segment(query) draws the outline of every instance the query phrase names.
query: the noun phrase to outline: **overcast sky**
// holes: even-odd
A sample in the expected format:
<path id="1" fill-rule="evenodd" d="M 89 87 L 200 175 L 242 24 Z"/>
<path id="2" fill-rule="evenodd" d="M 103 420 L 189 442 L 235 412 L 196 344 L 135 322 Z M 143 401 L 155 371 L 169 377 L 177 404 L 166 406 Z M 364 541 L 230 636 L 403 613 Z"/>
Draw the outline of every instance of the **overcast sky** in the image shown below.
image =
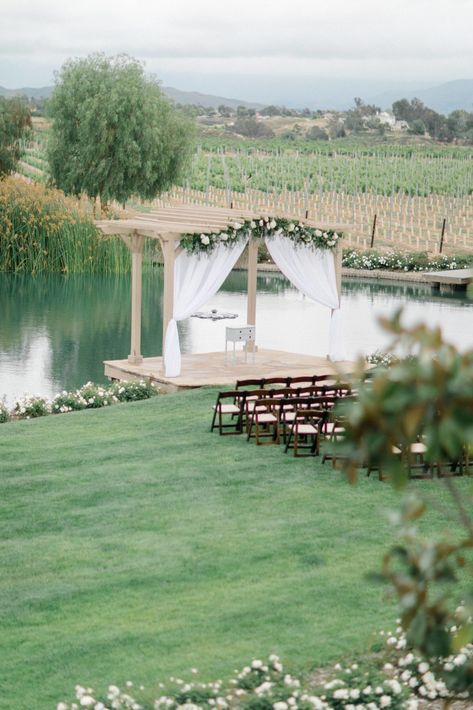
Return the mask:
<path id="1" fill-rule="evenodd" d="M 125 52 L 145 61 L 147 70 L 154 73 L 166 84 L 182 89 L 216 93 L 254 100 L 258 93 L 264 101 L 285 95 L 308 82 L 327 80 L 369 82 L 381 88 L 385 82 L 410 82 L 414 85 L 427 86 L 455 79 L 473 79 L 473 0 L 297 0 L 126 0 L 0 0 L 0 84 L 8 88 L 49 85 L 53 82 L 53 73 L 66 59 L 98 51 L 113 54 Z"/>

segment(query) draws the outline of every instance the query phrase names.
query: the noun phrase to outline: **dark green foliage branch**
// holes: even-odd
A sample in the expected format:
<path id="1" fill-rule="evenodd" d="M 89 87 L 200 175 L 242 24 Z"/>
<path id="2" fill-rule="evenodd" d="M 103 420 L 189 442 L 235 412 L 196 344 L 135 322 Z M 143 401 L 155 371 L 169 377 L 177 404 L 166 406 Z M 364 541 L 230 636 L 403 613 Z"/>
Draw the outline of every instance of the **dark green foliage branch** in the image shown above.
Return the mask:
<path id="1" fill-rule="evenodd" d="M 51 174 L 55 183 L 67 193 L 77 195 L 84 193 L 94 198 L 100 196 L 102 202 L 116 200 L 123 203 L 133 195 L 150 200 L 163 190 L 169 189 L 178 178 L 190 154 L 192 126 L 163 96 L 156 81 L 145 76 L 142 64 L 124 54 L 110 59 L 98 53 L 85 58 L 66 61 L 57 76 L 56 86 L 49 105 L 53 123 L 48 152 Z"/>
<path id="2" fill-rule="evenodd" d="M 1 177 L 14 171 L 23 153 L 23 141 L 27 138 L 31 123 L 30 111 L 26 103 L 22 100 L 18 98 L 7 99 L 0 96 L 0 177 Z"/>
<path id="3" fill-rule="evenodd" d="M 378 367 L 369 383 L 361 386 L 356 400 L 345 403 L 344 412 L 346 416 L 345 470 L 353 482 L 362 464 L 379 469 L 399 488 L 407 483 L 411 445 L 420 440 L 426 445 L 424 460 L 435 470 L 449 462 L 457 462 L 457 471 L 461 460 L 473 456 L 473 351 L 459 353 L 455 347 L 443 341 L 440 329 L 430 330 L 424 324 L 409 328 L 402 327 L 399 313 L 390 321 L 383 319 L 382 324 L 394 337 L 391 352 L 397 349 L 411 356 L 396 361 L 389 367 Z M 402 623 L 408 643 L 429 659 L 431 665 L 452 691 L 473 695 L 473 655 L 461 663 L 453 663 L 453 669 L 445 674 L 442 660 L 457 653 L 473 640 L 473 566 L 472 561 L 473 537 L 472 498 L 463 490 L 461 494 L 451 477 L 443 477 L 442 482 L 453 501 L 455 521 L 463 527 L 463 533 L 456 542 L 445 539 L 424 541 L 419 538 L 413 523 L 426 512 L 426 502 L 418 495 L 407 498 L 398 516 L 403 530 L 402 540 L 385 555 L 383 571 L 396 593 L 400 602 Z M 462 568 L 466 568 L 470 585 L 467 598 L 459 597 L 457 581 Z"/>

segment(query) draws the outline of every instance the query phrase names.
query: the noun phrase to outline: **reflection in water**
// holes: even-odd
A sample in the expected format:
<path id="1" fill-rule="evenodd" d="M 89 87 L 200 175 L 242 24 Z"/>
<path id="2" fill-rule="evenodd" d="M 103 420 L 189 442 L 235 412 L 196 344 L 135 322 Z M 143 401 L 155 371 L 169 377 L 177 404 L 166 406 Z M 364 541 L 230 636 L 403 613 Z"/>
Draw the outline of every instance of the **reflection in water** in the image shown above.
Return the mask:
<path id="1" fill-rule="evenodd" d="M 51 396 L 65 388 L 74 388 L 89 380 L 104 381 L 102 360 L 125 358 L 129 351 L 130 304 L 130 284 L 128 275 L 48 275 L 32 277 L 27 275 L 0 274 L 0 397 L 5 394 L 9 402 L 26 392 Z M 442 325 L 446 338 L 463 348 L 473 347 L 472 302 L 464 296 L 432 296 L 430 287 L 421 284 L 372 281 L 367 279 L 346 279 L 343 284 L 343 304 L 348 352 L 351 358 L 361 352 L 368 353 L 380 348 L 388 341 L 375 322 L 378 315 L 388 315 L 401 306 L 405 307 L 406 320 L 410 323 L 424 321 L 432 325 Z M 329 310 L 302 297 L 279 273 L 266 273 L 258 276 L 257 342 L 262 347 L 323 355 L 327 353 Z M 232 272 L 220 291 L 202 310 L 213 308 L 239 313 L 238 320 L 213 322 L 191 318 L 179 324 L 182 352 L 203 352 L 224 349 L 225 326 L 246 323 L 246 272 Z M 145 356 L 161 354 L 162 322 L 162 268 L 156 268 L 143 275 L 142 351 Z"/>

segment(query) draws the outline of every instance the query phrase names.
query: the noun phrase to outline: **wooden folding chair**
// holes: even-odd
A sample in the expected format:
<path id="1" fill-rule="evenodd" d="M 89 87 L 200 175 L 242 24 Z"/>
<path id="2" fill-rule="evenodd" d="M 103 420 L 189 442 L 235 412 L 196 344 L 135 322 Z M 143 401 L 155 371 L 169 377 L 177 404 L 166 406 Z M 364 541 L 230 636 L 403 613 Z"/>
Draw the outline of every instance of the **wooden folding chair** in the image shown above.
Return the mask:
<path id="1" fill-rule="evenodd" d="M 294 457 L 313 456 L 317 456 L 320 452 L 320 432 L 323 419 L 323 414 L 318 410 L 309 408 L 305 409 L 297 409 L 294 420 L 291 425 L 285 448 L 285 454 L 291 447 L 292 442 Z M 308 453 L 298 453 L 302 450 L 310 452 Z"/>
<path id="2" fill-rule="evenodd" d="M 242 429 L 243 415 L 245 408 L 246 393 L 241 391 L 232 391 L 218 392 L 216 403 L 213 407 L 214 412 L 210 431 L 212 432 L 217 427 L 220 435 L 227 435 L 242 434 Z M 223 417 L 230 418 L 225 420 L 226 424 Z"/>
<path id="3" fill-rule="evenodd" d="M 268 388 L 271 389 L 280 389 L 289 387 L 289 383 L 290 377 L 273 377 L 271 378 L 265 378 L 263 382 L 263 386 L 266 390 Z"/>
<path id="4" fill-rule="evenodd" d="M 245 426 L 247 434 L 249 430 L 252 415 L 258 401 L 258 400 L 272 397 L 272 390 L 259 389 L 257 390 L 250 390 L 246 391 L 245 396 L 244 406 L 243 413 L 243 419 Z"/>
<path id="5" fill-rule="evenodd" d="M 245 390 L 252 389 L 263 389 L 264 383 L 264 378 L 260 378 L 258 379 L 245 379 L 237 380 L 235 389 L 239 390 L 241 389 Z"/>
<path id="6" fill-rule="evenodd" d="M 273 397 L 265 397 L 259 399 L 255 402 L 247 428 L 247 438 L 248 442 L 254 435 L 257 445 L 261 445 L 263 442 L 269 444 L 279 444 L 279 412 L 281 400 Z"/>
<path id="7" fill-rule="evenodd" d="M 284 444 L 286 444 L 288 435 L 296 416 L 296 412 L 301 409 L 305 409 L 310 408 L 312 399 L 309 397 L 301 397 L 290 395 L 290 396 L 282 398 L 280 400 L 279 418 L 280 430 Z"/>
<path id="8" fill-rule="evenodd" d="M 297 388 L 305 386 L 313 386 L 315 379 L 316 375 L 302 375 L 289 378 L 289 386 L 293 388 Z"/>
<path id="9" fill-rule="evenodd" d="M 322 464 L 329 460 L 333 461 L 331 466 L 335 469 L 337 460 L 342 458 L 336 450 L 336 444 L 344 439 L 345 435 L 345 418 L 339 415 L 335 415 L 332 419 L 329 415 L 328 421 L 324 423 L 325 430 L 323 433 L 324 437 L 331 446 L 330 450 L 325 452 L 322 459 Z"/>

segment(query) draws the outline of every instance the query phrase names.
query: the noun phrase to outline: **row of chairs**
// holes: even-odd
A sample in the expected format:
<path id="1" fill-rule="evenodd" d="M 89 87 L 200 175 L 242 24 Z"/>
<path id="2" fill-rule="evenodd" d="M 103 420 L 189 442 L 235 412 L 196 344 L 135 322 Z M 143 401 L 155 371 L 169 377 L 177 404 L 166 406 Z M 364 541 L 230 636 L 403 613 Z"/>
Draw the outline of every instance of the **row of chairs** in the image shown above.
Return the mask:
<path id="1" fill-rule="evenodd" d="M 284 442 L 286 452 L 291 448 L 296 456 L 320 454 L 320 440 L 342 433 L 343 427 L 340 421 L 334 421 L 332 415 L 335 404 L 339 397 L 351 394 L 350 386 L 338 384 L 332 385 L 297 387 L 285 387 L 277 389 L 238 389 L 219 393 L 214 408 L 211 430 L 217 429 L 221 435 L 232 435 L 246 432 L 247 440 L 254 438 L 257 445 Z"/>
<path id="2" fill-rule="evenodd" d="M 235 390 L 219 393 L 214 408 L 211 431 L 218 429 L 221 435 L 246 433 L 247 440 L 254 438 L 257 445 L 283 443 L 286 452 L 291 448 L 296 456 L 319 455 L 321 441 L 337 442 L 344 437 L 345 425 L 342 417 L 334 415 L 334 405 L 340 397 L 353 397 L 357 394 L 349 385 L 336 382 L 329 376 L 315 376 L 311 378 L 278 378 L 238 381 Z M 471 458 L 468 451 L 457 461 L 428 464 L 424 459 L 425 445 L 420 438 L 417 443 L 412 444 L 408 453 L 395 446 L 392 454 L 404 458 L 410 478 L 418 478 L 465 475 L 471 475 Z M 334 466 L 341 457 L 330 445 L 323 454 L 323 462 L 330 460 Z M 376 472 L 380 480 L 384 479 L 383 471 L 365 464 L 368 476 Z"/>

